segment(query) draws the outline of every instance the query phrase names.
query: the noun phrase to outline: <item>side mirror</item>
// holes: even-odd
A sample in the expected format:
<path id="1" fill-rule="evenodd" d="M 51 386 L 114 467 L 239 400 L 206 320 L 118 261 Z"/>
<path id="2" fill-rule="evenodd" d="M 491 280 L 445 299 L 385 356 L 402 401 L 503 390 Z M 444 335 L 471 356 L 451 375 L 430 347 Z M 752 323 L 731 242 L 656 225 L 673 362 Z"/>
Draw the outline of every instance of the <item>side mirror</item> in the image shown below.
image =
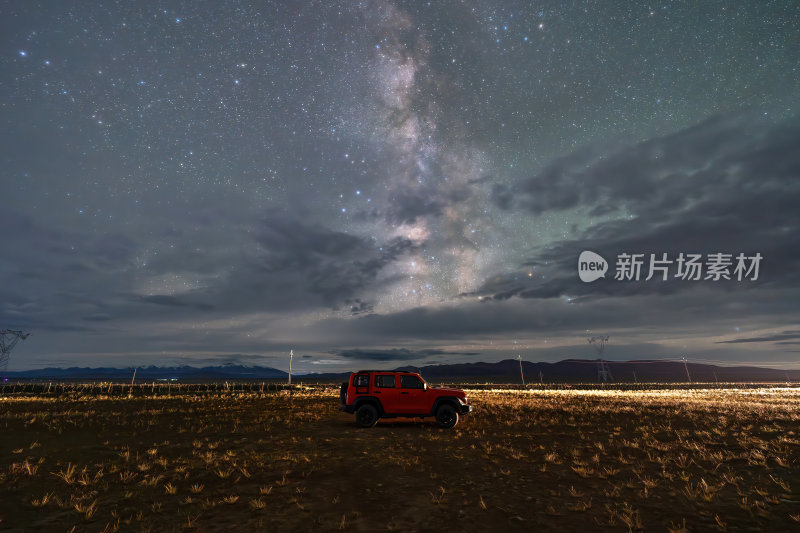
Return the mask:
<path id="1" fill-rule="evenodd" d="M 423 390 L 425 391 L 429 390 L 428 389 L 427 383 L 423 383 Z"/>

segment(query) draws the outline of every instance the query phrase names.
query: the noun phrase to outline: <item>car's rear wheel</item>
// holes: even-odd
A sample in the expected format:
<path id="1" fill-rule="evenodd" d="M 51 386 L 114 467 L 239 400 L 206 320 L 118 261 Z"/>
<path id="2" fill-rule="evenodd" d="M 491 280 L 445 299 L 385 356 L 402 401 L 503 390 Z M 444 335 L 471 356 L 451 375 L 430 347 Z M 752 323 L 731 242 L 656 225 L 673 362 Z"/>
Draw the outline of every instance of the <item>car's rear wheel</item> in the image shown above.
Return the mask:
<path id="1" fill-rule="evenodd" d="M 458 421 L 458 413 L 452 405 L 447 404 L 440 406 L 436 413 L 436 419 L 439 427 L 448 429 L 454 427 Z"/>
<path id="2" fill-rule="evenodd" d="M 376 408 L 370 404 L 364 404 L 357 409 L 356 414 L 356 419 L 357 423 L 360 427 L 369 428 L 373 427 L 378 422 L 378 413 Z"/>

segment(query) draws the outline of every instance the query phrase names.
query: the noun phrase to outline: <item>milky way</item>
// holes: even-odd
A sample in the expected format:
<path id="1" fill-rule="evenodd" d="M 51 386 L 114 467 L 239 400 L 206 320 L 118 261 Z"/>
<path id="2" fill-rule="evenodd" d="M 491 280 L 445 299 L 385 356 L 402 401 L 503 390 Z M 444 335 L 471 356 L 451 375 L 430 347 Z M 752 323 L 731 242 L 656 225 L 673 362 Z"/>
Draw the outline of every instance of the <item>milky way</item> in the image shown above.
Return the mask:
<path id="1" fill-rule="evenodd" d="M 800 10 L 796 3 L 554 2 L 165 2 L 157 5 L 7 2 L 0 9 L 0 97 L 4 252 L 0 256 L 0 326 L 35 332 L 17 351 L 11 366 L 245 363 L 281 366 L 289 349 L 301 354 L 300 371 L 346 369 L 375 360 L 391 364 L 494 360 L 517 355 L 542 360 L 592 356 L 584 337 L 610 334 L 609 358 L 689 356 L 699 360 L 792 362 L 800 345 L 800 254 L 797 250 L 800 156 Z M 621 253 L 762 253 L 764 260 L 758 281 L 614 281 L 614 257 Z M 606 279 L 584 284 L 577 276 L 577 258 L 582 250 L 595 250 L 613 263 Z"/>

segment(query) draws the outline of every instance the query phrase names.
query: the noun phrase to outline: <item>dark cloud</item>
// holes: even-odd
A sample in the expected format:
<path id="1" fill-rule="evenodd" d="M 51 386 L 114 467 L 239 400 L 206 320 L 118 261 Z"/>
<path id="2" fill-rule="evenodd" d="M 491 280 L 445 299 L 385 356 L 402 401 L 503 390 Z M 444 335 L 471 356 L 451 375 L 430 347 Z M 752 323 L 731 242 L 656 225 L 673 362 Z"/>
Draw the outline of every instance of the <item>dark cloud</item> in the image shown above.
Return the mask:
<path id="1" fill-rule="evenodd" d="M 595 154 L 588 164 L 583 154 L 561 161 L 523 183 L 519 206 L 536 211 L 568 208 L 609 209 L 632 214 L 591 225 L 577 238 L 547 245 L 518 270 L 490 277 L 475 294 L 501 300 L 516 296 L 524 298 L 552 298 L 565 295 L 577 298 L 598 295 L 666 294 L 711 285 L 719 290 L 743 293 L 760 286 L 795 288 L 800 282 L 800 251 L 794 243 L 800 227 L 800 199 L 800 119 L 795 118 L 776 124 L 742 115 L 715 118 L 688 129 L 619 150 L 605 157 Z M 733 254 L 734 267 L 739 252 L 750 258 L 759 252 L 762 256 L 758 281 L 685 281 L 674 278 L 675 263 L 668 281 L 614 281 L 615 258 L 621 253 L 645 253 L 644 280 L 651 253 L 659 260 L 664 252 L 674 262 L 681 252 L 707 254 L 719 252 Z M 611 264 L 605 279 L 583 284 L 577 277 L 577 258 L 583 250 L 596 251 Z"/>
<path id="2" fill-rule="evenodd" d="M 202 309 L 213 308 L 241 312 L 247 310 L 258 311 L 312 308 L 323 306 L 336 309 L 343 305 L 348 306 L 357 314 L 369 311 L 371 305 L 358 297 L 374 284 L 383 269 L 414 249 L 415 245 L 406 239 L 394 238 L 382 244 L 317 225 L 313 225 L 285 216 L 267 217 L 256 226 L 253 242 L 231 257 L 235 260 L 225 269 L 231 274 L 178 298 L 159 298 L 155 303 L 187 306 Z"/>
<path id="3" fill-rule="evenodd" d="M 355 299 L 348 299 L 344 301 L 345 305 L 349 306 L 350 313 L 354 316 L 373 312 L 374 306 L 357 298 Z"/>
<path id="4" fill-rule="evenodd" d="M 334 342 L 346 342 L 348 338 L 360 338 L 367 342 L 383 341 L 402 343 L 461 342 L 466 343 L 492 339 L 505 343 L 512 339 L 538 338 L 583 337 L 585 331 L 612 332 L 618 338 L 645 338 L 659 336 L 668 331 L 673 336 L 708 335 L 708 331 L 732 332 L 745 322 L 751 329 L 794 324 L 796 309 L 794 299 L 800 298 L 800 290 L 765 289 L 750 292 L 746 298 L 732 299 L 728 293 L 707 286 L 694 290 L 659 295 L 654 303 L 652 295 L 633 295 L 625 297 L 605 296 L 582 300 L 514 298 L 484 302 L 467 299 L 457 304 L 438 307 L 421 307 L 388 314 L 375 314 L 355 320 L 332 318 L 319 323 L 319 331 L 329 333 Z M 748 318 L 742 319 L 742 309 L 749 309 Z"/>
<path id="5" fill-rule="evenodd" d="M 391 207 L 389 208 L 386 216 L 389 222 L 393 224 L 413 224 L 417 219 L 432 216 L 440 216 L 446 204 L 440 199 L 432 197 L 424 191 L 416 191 L 406 190 L 393 196 L 389 199 Z"/>
<path id="6" fill-rule="evenodd" d="M 234 313 L 347 306 L 353 314 L 370 313 L 373 305 L 359 296 L 375 284 L 384 269 L 416 248 L 408 239 L 396 238 L 380 243 L 285 216 L 270 216 L 249 224 L 239 219 L 231 229 L 230 221 L 219 215 L 206 215 L 200 226 L 206 233 L 199 237 L 185 236 L 180 245 L 147 260 L 147 250 L 123 234 L 111 233 L 96 236 L 43 228 L 28 217 L 7 210 L 2 216 L 13 230 L 7 246 L 21 248 L 14 264 L 20 283 L 0 287 L 0 322 L 18 327 L 38 329 L 82 330 L 115 325 L 128 321 L 196 319 L 199 313 L 218 315 Z M 176 276 L 197 278 L 197 286 L 170 292 L 170 280 Z M 146 260 L 149 283 L 142 287 L 141 268 Z M 42 244 L 33 248 L 25 244 L 32 241 Z M 219 226 L 227 228 L 225 232 L 213 232 Z"/>
<path id="7" fill-rule="evenodd" d="M 137 297 L 136 300 L 146 303 L 162 306 L 177 307 L 188 307 L 200 310 L 210 310 L 214 309 L 214 306 L 209 304 L 194 303 L 180 297 L 168 295 L 154 295 L 150 296 L 145 296 Z"/>
<path id="8" fill-rule="evenodd" d="M 365 221 L 372 221 L 381 220 L 393 225 L 412 224 L 425 219 L 441 217 L 445 210 L 466 202 L 472 198 L 475 192 L 470 186 L 454 186 L 445 188 L 427 187 L 414 184 L 399 187 L 388 196 L 383 207 L 375 207 L 357 211 L 357 219 Z M 468 183 L 468 185 L 483 184 L 482 180 L 475 180 Z"/>
<path id="9" fill-rule="evenodd" d="M 668 211 L 679 212 L 715 195 L 748 192 L 758 192 L 794 178 L 800 170 L 800 158 L 797 154 L 797 138 L 800 131 L 800 119 L 794 118 L 777 124 L 759 115 L 741 113 L 714 117 L 693 126 L 668 135 L 613 149 L 601 145 L 579 150 L 555 160 L 530 178 L 521 181 L 515 189 L 515 205 L 537 213 L 580 207 L 593 209 L 596 214 L 625 209 L 637 214 Z"/>
<path id="10" fill-rule="evenodd" d="M 438 355 L 461 356 L 473 356 L 479 354 L 476 352 L 468 352 L 448 351 L 436 349 L 429 349 L 411 350 L 403 348 L 399 348 L 385 350 L 369 349 L 354 349 L 337 351 L 335 354 L 342 358 L 378 361 L 408 361 L 419 360 L 428 357 Z"/>
<path id="11" fill-rule="evenodd" d="M 720 344 L 753 343 L 768 342 L 783 341 L 791 339 L 800 339 L 800 331 L 794 330 L 790 330 L 778 334 L 755 337 L 741 338 L 723 341 L 719 341 Z M 798 344 L 798 342 L 779 342 L 776 344 Z"/>

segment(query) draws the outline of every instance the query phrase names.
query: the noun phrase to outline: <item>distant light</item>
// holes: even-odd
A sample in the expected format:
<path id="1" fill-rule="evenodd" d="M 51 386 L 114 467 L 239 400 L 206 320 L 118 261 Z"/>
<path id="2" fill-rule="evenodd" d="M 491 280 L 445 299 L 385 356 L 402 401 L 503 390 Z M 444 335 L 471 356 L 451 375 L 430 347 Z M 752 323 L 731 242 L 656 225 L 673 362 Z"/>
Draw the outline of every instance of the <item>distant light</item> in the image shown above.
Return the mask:
<path id="1" fill-rule="evenodd" d="M 27 52 L 24 50 L 19 50 L 19 52 L 20 56 L 25 57 L 27 56 Z"/>
<path id="2" fill-rule="evenodd" d="M 356 195 L 360 195 L 361 193 L 361 191 L 360 190 L 356 190 Z"/>
<path id="3" fill-rule="evenodd" d="M 180 18 L 176 18 L 175 21 L 176 23 L 180 23 L 181 21 L 181 19 Z"/>
<path id="4" fill-rule="evenodd" d="M 343 213 L 346 212 L 346 208 L 342 208 L 341 210 Z"/>

